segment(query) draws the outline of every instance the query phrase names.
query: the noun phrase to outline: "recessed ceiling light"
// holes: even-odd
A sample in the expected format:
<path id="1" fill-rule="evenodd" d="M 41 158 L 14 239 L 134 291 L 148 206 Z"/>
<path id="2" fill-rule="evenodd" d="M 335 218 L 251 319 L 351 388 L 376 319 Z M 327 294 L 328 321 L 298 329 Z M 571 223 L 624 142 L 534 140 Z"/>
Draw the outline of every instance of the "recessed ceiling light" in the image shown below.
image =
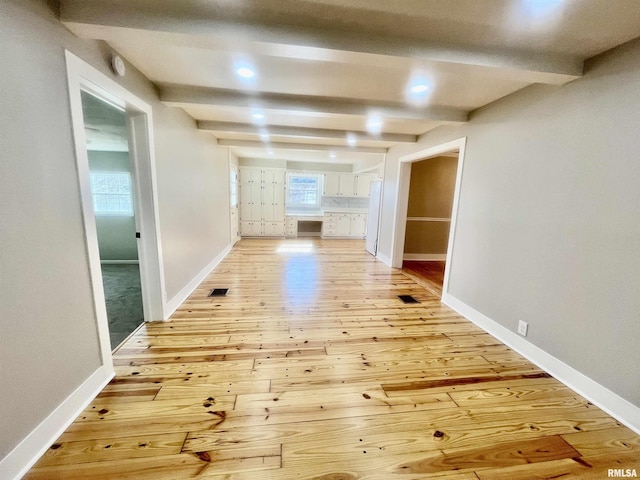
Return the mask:
<path id="1" fill-rule="evenodd" d="M 381 133 L 383 125 L 383 118 L 376 114 L 373 114 L 368 117 L 366 124 L 366 128 L 368 132 L 375 135 Z"/>
<path id="2" fill-rule="evenodd" d="M 329 156 L 331 157 L 329 158 L 336 158 L 336 154 L 335 152 L 331 152 Z"/>
<path id="3" fill-rule="evenodd" d="M 265 117 L 264 113 L 260 112 L 255 112 L 252 114 L 252 118 L 256 120 L 261 120 L 265 119 Z"/>
<path id="4" fill-rule="evenodd" d="M 265 131 L 264 130 L 260 132 L 260 139 L 265 142 L 269 140 L 269 134 Z"/>
<path id="5" fill-rule="evenodd" d="M 357 144 L 357 140 L 355 134 L 351 133 L 348 133 L 347 136 L 347 143 L 348 145 L 353 147 L 354 146 Z"/>
<path id="6" fill-rule="evenodd" d="M 236 74 L 242 78 L 246 79 L 250 79 L 255 77 L 255 71 L 252 69 L 248 67 L 241 67 L 236 70 Z"/>
<path id="7" fill-rule="evenodd" d="M 417 94 L 423 93 L 427 92 L 429 88 L 428 85 L 424 84 L 418 84 L 411 87 L 411 92 Z"/>
<path id="8" fill-rule="evenodd" d="M 268 153 L 269 156 L 274 155 L 274 152 L 271 150 L 269 150 Z"/>

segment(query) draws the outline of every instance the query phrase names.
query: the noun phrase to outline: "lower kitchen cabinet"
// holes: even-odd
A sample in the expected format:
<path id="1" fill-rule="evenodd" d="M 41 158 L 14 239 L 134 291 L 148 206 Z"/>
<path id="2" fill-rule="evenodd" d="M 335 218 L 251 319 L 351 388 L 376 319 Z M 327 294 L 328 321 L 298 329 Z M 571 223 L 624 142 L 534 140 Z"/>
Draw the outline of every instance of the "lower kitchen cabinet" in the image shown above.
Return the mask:
<path id="1" fill-rule="evenodd" d="M 361 214 L 342 212 L 332 212 L 324 214 L 322 235 L 323 237 L 358 238 L 364 238 L 366 231 L 366 214 Z"/>

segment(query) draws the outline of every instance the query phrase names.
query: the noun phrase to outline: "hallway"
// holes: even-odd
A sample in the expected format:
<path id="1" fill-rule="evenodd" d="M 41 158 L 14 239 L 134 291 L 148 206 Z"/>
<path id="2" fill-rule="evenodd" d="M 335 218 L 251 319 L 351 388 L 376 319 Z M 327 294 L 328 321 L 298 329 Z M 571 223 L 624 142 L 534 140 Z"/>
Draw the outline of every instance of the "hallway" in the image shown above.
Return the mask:
<path id="1" fill-rule="evenodd" d="M 606 478 L 608 468 L 636 468 L 640 459 L 640 440 L 637 435 L 441 303 L 439 299 L 399 271 L 388 267 L 364 252 L 364 242 L 351 240 L 242 240 L 167 322 L 145 325 L 114 354 L 117 376 L 29 472 L 25 479 L 240 479 L 419 479 L 492 480 L 526 478 Z M 230 288 L 226 297 L 207 297 L 212 288 Z M 421 303 L 403 304 L 396 295 L 412 295 Z"/>

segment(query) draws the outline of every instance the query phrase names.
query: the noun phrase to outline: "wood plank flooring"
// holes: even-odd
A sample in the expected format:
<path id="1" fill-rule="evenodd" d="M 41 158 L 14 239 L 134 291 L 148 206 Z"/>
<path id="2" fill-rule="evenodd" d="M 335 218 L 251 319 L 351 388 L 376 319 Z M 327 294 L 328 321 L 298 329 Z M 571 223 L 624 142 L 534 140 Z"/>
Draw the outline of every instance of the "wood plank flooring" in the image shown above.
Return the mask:
<path id="1" fill-rule="evenodd" d="M 405 261 L 403 263 L 402 272 L 435 296 L 441 299 L 444 279 L 445 261 Z"/>
<path id="2" fill-rule="evenodd" d="M 571 478 L 607 479 L 607 469 L 640 468 L 640 437 L 438 301 L 438 296 L 365 253 L 363 242 L 350 240 L 242 240 L 167 323 L 148 324 L 135 333 L 114 356 L 117 376 L 43 456 L 25 478 L 34 479 L 219 479 L 410 480 L 438 478 L 456 480 Z M 230 288 L 227 297 L 207 297 L 212 288 Z M 420 304 L 403 304 L 396 296 L 412 294 Z"/>

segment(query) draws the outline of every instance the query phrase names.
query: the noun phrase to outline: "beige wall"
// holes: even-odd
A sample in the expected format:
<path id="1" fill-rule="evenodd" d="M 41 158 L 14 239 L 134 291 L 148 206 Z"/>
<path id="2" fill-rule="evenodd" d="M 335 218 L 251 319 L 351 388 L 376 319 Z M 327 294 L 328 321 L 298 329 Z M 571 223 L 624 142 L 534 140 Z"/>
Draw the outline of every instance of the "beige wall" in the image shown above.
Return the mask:
<path id="1" fill-rule="evenodd" d="M 394 148 L 387 154 L 380 243 L 380 255 L 390 257 L 399 157 L 467 136 L 455 241 L 453 246 L 449 290 L 454 297 L 515 333 L 519 319 L 529 322 L 528 341 L 640 407 L 640 391 L 638 379 L 640 324 L 640 187 L 640 135 L 640 40 L 636 40 L 588 63 L 584 77 L 564 86 L 533 85 L 474 112 L 466 126 L 440 128 L 421 136 L 418 145 Z"/>
<path id="2" fill-rule="evenodd" d="M 457 158 L 443 156 L 412 163 L 407 216 L 412 217 L 450 218 L 454 194 L 457 164 Z M 415 221 L 407 220 L 404 252 L 408 254 L 446 255 L 448 238 L 450 223 L 435 221 Z"/>
<path id="3" fill-rule="evenodd" d="M 162 106 L 152 84 L 129 64 L 125 78 L 116 78 L 109 70 L 110 47 L 103 43 L 78 39 L 58 22 L 55 1 L 23 0 L 5 0 L 0 3 L 0 62 L 0 106 L 0 284 L 0 461 L 99 368 L 101 362 L 89 273 L 72 132 L 64 50 L 68 49 L 149 103 L 153 108 L 155 132 L 160 224 L 168 298 L 176 294 L 229 243 L 227 150 L 217 146 L 214 137 L 197 132 L 193 120 L 181 111 Z"/>
<path id="4" fill-rule="evenodd" d="M 405 254 L 421 255 L 432 255 L 442 256 L 446 255 L 449 235 L 450 222 L 436 222 L 408 221 L 406 229 L 404 251 Z"/>

